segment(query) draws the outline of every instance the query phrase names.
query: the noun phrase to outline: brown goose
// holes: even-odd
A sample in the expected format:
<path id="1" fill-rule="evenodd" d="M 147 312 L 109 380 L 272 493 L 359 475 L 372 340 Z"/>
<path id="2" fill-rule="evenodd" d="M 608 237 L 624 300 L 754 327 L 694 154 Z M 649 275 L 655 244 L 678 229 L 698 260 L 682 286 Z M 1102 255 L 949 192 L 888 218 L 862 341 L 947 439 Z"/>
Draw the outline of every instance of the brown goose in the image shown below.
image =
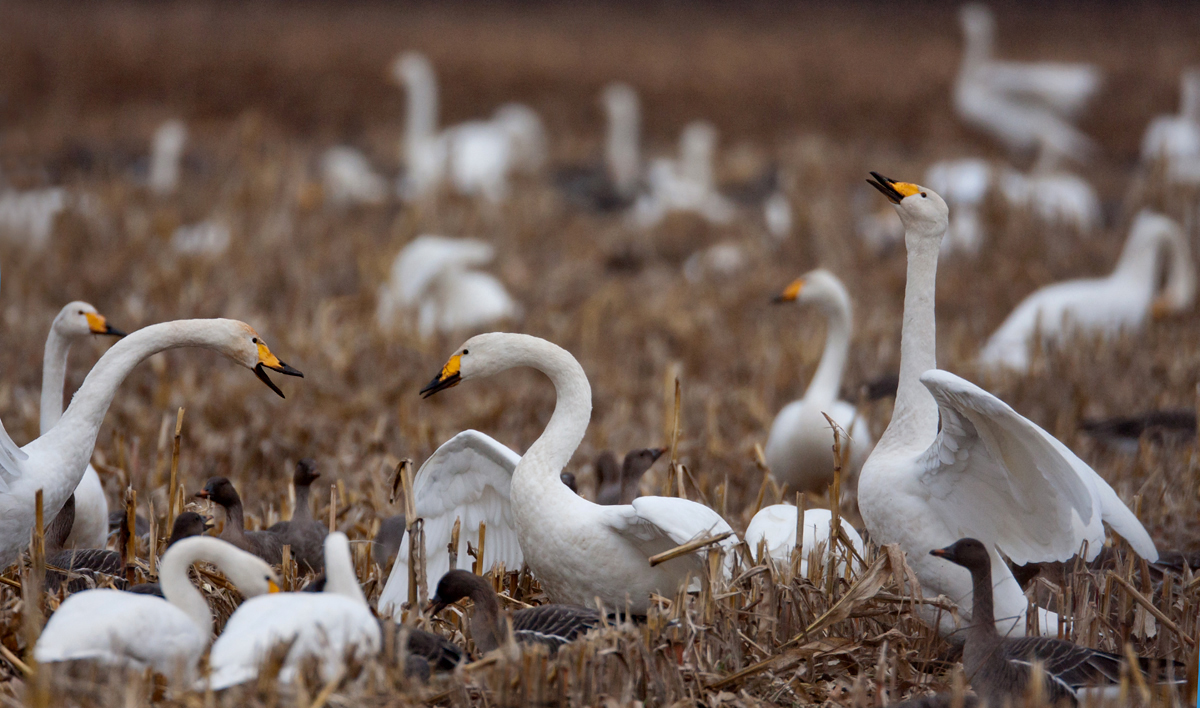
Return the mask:
<path id="1" fill-rule="evenodd" d="M 488 579 L 457 568 L 445 574 L 438 583 L 436 594 L 431 600 L 431 613 L 436 614 L 449 605 L 464 598 L 470 598 L 474 604 L 474 611 L 470 621 L 471 634 L 480 653 L 486 653 L 498 648 L 505 633 L 505 624 L 496 595 Z M 514 611 L 511 616 L 514 638 L 520 643 L 542 643 L 553 651 L 600 624 L 601 618 L 596 610 L 580 606 L 563 604 L 549 604 Z"/>
<path id="2" fill-rule="evenodd" d="M 169 548 L 181 539 L 203 535 L 212 527 L 209 518 L 194 512 L 182 512 L 176 518 L 166 547 Z M 127 588 L 129 592 L 140 594 L 149 594 L 164 597 L 161 586 L 157 581 L 136 584 Z"/>
<path id="3" fill-rule="evenodd" d="M 1027 695 L 1035 668 L 1039 663 L 1044 674 L 1043 686 L 1049 703 L 1055 704 L 1065 700 L 1074 706 L 1085 689 L 1098 688 L 1119 683 L 1122 657 L 1049 637 L 1006 637 L 999 634 L 995 625 L 991 576 L 991 561 L 986 547 L 978 540 L 965 538 L 946 548 L 932 550 L 930 554 L 962 566 L 971 572 L 973 583 L 973 600 L 972 623 L 967 629 L 963 660 L 966 676 L 976 693 L 993 701 L 1021 703 Z"/>
<path id="4" fill-rule="evenodd" d="M 65 581 L 69 592 L 78 592 L 92 587 L 94 583 L 106 578 L 118 587 L 125 587 L 125 581 L 122 577 L 123 564 L 119 552 L 102 549 L 63 549 L 74 525 L 75 517 L 75 497 L 73 493 L 46 529 L 44 537 L 46 567 L 45 586 L 48 591 L 56 592 Z"/>
<path id="5" fill-rule="evenodd" d="M 239 548 L 255 555 L 273 565 L 282 563 L 282 549 L 284 542 L 282 535 L 269 531 L 246 532 L 244 528 L 243 506 L 237 491 L 227 478 L 218 476 L 209 479 L 203 489 L 195 496 L 209 500 L 221 506 L 226 512 L 226 522 L 219 537 Z"/>
<path id="6" fill-rule="evenodd" d="M 283 538 L 284 543 L 290 545 L 293 556 L 300 567 L 311 572 L 321 572 L 324 567 L 323 542 L 329 530 L 326 525 L 314 520 L 309 503 L 311 484 L 321 476 L 315 470 L 315 461 L 310 458 L 304 458 L 297 463 L 293 478 L 293 483 L 295 490 L 295 508 L 291 520 L 278 522 L 267 529 L 268 532 L 277 534 Z"/>
<path id="7" fill-rule="evenodd" d="M 596 503 L 602 505 L 618 505 L 629 504 L 639 496 L 638 487 L 641 478 L 666 450 L 662 448 L 632 450 L 627 453 L 619 470 L 614 455 L 608 451 L 601 453 L 596 462 L 597 472 L 597 492 Z"/>

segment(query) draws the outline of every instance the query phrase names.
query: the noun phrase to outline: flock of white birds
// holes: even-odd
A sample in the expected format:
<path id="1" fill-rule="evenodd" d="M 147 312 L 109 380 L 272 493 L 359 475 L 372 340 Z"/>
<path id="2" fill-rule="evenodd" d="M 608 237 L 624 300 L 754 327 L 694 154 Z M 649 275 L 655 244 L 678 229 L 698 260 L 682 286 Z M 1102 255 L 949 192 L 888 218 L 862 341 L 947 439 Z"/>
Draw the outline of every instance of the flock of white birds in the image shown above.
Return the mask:
<path id="1" fill-rule="evenodd" d="M 1158 557 L 1149 534 L 1113 489 L 1065 445 L 980 387 L 936 366 L 934 296 L 938 256 L 971 257 L 987 239 L 981 211 L 988 200 L 1070 228 L 1083 239 L 1105 222 L 1094 188 L 1063 164 L 1087 161 L 1097 148 L 1074 124 L 1102 83 L 1092 66 L 1003 62 L 993 57 L 994 21 L 988 8 L 973 4 L 961 10 L 967 50 L 953 92 L 959 117 L 1015 151 L 1040 154 L 1029 174 L 976 157 L 931 164 L 921 185 L 873 174 L 871 183 L 889 202 L 886 214 L 867 214 L 859 223 L 863 238 L 879 244 L 902 241 L 908 256 L 899 381 L 892 421 L 877 442 L 852 404 L 838 399 L 854 326 L 851 294 L 832 272 L 816 269 L 790 284 L 777 299 L 816 307 L 828 322 L 824 352 L 804 397 L 781 408 L 768 433 L 764 459 L 777 480 L 796 490 L 824 491 L 834 477 L 832 420 L 842 431 L 845 504 L 857 504 L 872 542 L 900 544 L 928 597 L 945 596 L 959 605 L 959 616 L 928 611 L 928 619 L 948 635 L 970 619 L 972 579 L 962 568 L 928 553 L 968 536 L 983 541 L 992 559 L 997 625 L 1003 633 L 1024 634 L 1029 604 L 1006 562 L 1065 561 L 1086 547 L 1089 560 L 1105 545 L 1105 523 L 1146 560 Z M 452 568 L 446 548 L 458 534 L 457 566 L 466 568 L 485 524 L 483 569 L 528 567 L 552 601 L 646 614 L 655 595 L 671 597 L 707 570 L 705 551 L 689 552 L 652 566 L 649 557 L 704 538 L 730 552 L 739 538 L 716 510 L 683 498 L 644 496 L 612 507 L 595 504 L 569 489 L 559 478 L 588 429 L 593 397 L 586 373 L 569 351 L 524 334 L 490 333 L 468 337 L 423 392 L 428 395 L 515 367 L 532 367 L 546 374 L 558 395 L 553 415 L 539 439 L 520 455 L 479 431 L 464 431 L 443 444 L 416 473 L 411 506 L 423 522 L 428 582 Z M 325 544 L 326 591 L 276 594 L 278 575 L 260 559 L 213 538 L 189 539 L 170 548 L 158 566 L 165 600 L 105 588 L 75 593 L 52 615 L 35 652 L 40 662 L 84 659 L 145 666 L 198 687 L 222 688 L 252 680 L 273 642 L 294 640 L 280 678 L 286 682 L 306 655 L 318 656 L 325 680 L 336 679 L 349 652 L 365 657 L 381 651 L 381 631 L 354 575 L 346 537 L 330 533 Z M 121 381 L 141 360 L 170 347 L 201 347 L 219 351 L 281 394 L 265 371 L 301 376 L 276 356 L 249 325 L 231 320 L 189 320 L 153 325 L 124 336 L 85 302 L 65 306 L 46 341 L 40 437 L 21 448 L 0 433 L 0 564 L 17 561 L 35 524 L 34 495 L 40 489 L 49 520 L 74 492 L 78 514 L 70 546 L 91 549 L 106 545 L 107 505 L 89 462 L 100 425 Z M 436 76 L 427 58 L 410 53 L 397 58 L 392 74 L 408 94 L 403 174 L 385 178 L 358 150 L 333 146 L 319 159 L 326 197 L 343 206 L 425 201 L 448 190 L 495 205 L 509 198 L 517 175 L 540 175 L 547 159 L 545 129 L 535 111 L 518 104 L 501 105 L 490 118 L 439 128 Z M 983 367 L 1027 372 L 1045 345 L 1068 346 L 1080 331 L 1107 337 L 1142 327 L 1149 318 L 1192 308 L 1196 292 L 1196 272 L 1182 226 L 1159 213 L 1139 213 L 1110 276 L 1055 284 L 1032 294 L 1012 312 L 978 355 Z M 561 179 L 568 200 L 623 214 L 633 228 L 651 229 L 672 212 L 687 211 L 715 224 L 759 217 L 771 238 L 786 239 L 792 227 L 785 176 L 773 175 L 749 202 L 723 195 L 714 177 L 717 130 L 701 120 L 684 128 L 677 157 L 642 161 L 638 95 L 628 86 L 614 83 L 601 96 L 608 121 L 604 168 Z M 496 256 L 494 245 L 478 237 L 421 235 L 403 247 L 378 293 L 377 324 L 386 333 L 476 332 L 520 319 L 522 308 L 487 267 Z M 1200 71 L 1184 75 L 1182 113 L 1152 121 L 1143 146 L 1145 160 L 1164 165 L 1171 180 L 1200 182 Z M 761 509 L 745 532 L 751 549 L 787 563 L 802 531 L 801 571 L 818 545 L 831 550 L 830 511 L 781 505 Z M 35 192 L 0 191 L 0 232 L 39 248 L 52 236 L 55 215 L 86 200 L 54 188 Z M 212 613 L 186 573 L 200 559 L 216 564 L 247 598 L 210 650 L 207 675 L 197 667 L 212 638 Z M 157 195 L 177 190 L 187 128 L 173 120 L 156 134 L 146 184 Z M 70 343 L 93 334 L 123 336 L 94 366 L 64 413 L 60 404 Z M 215 218 L 181 227 L 170 241 L 180 254 L 220 255 L 230 243 L 230 230 Z M 406 535 L 376 609 L 381 616 L 399 615 L 410 598 L 410 539 Z M 689 262 L 689 278 L 738 261 L 736 245 Z M 843 537 L 853 548 L 841 567 L 867 552 L 860 534 L 843 520 Z M 1036 627 L 1056 632 L 1057 617 L 1040 609 Z"/>

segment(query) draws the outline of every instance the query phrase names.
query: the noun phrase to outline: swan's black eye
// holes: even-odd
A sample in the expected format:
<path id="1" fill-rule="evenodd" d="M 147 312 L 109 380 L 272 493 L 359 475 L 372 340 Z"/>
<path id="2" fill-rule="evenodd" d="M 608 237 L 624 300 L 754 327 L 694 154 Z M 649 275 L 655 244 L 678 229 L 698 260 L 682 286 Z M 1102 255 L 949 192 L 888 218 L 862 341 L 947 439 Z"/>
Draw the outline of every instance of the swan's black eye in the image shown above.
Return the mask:
<path id="1" fill-rule="evenodd" d="M 257 344 L 258 344 L 258 340 L 257 337 L 253 337 L 252 339 L 252 343 Z"/>
<path id="2" fill-rule="evenodd" d="M 462 353 L 463 356 L 468 355 L 468 350 L 464 349 Z"/>
<path id="3" fill-rule="evenodd" d="M 920 194 L 922 197 L 923 198 L 927 198 L 927 194 L 925 192 L 921 192 Z"/>
<path id="4" fill-rule="evenodd" d="M 81 315 L 85 315 L 85 312 L 81 310 L 77 312 L 79 313 L 77 314 Z"/>

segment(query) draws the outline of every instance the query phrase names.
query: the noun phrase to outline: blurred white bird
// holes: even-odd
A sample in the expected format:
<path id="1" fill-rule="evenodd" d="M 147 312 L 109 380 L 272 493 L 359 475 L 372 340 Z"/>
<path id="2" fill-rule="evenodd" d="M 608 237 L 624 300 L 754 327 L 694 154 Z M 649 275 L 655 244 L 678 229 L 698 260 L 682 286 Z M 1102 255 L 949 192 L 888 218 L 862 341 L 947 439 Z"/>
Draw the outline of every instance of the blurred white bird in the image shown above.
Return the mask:
<path id="1" fill-rule="evenodd" d="M 694 121 L 686 126 L 680 137 L 680 155 L 678 160 L 659 158 L 651 162 L 647 176 L 648 192 L 637 200 L 632 211 L 632 220 L 640 228 L 651 228 L 658 224 L 669 214 L 675 212 L 693 212 L 714 224 L 727 224 L 734 218 L 736 210 L 733 203 L 718 192 L 715 185 L 713 163 L 717 139 L 716 127 L 704 121 Z"/>
<path id="2" fill-rule="evenodd" d="M 448 178 L 458 192 L 468 195 L 479 195 L 492 202 L 500 202 L 508 196 L 508 177 L 515 172 L 536 172 L 543 165 L 546 150 L 543 125 L 537 115 L 530 108 L 517 104 L 507 104 L 499 108 L 490 120 L 469 121 L 439 132 L 437 128 L 437 85 L 432 66 L 423 55 L 407 52 L 393 63 L 393 75 L 408 91 L 408 116 L 403 151 L 408 171 L 401 179 L 398 189 L 401 198 L 420 199 L 434 194 Z"/>
<path id="3" fill-rule="evenodd" d="M 640 109 L 638 97 L 633 88 L 623 83 L 612 83 L 605 87 L 601 97 L 607 120 L 604 159 L 602 164 L 569 167 L 557 173 L 556 182 L 569 200 L 583 207 L 603 212 L 625 209 L 633 203 L 642 182 L 640 148 Z"/>
<path id="4" fill-rule="evenodd" d="M 435 333 L 472 329 L 501 320 L 519 316 L 519 307 L 509 295 L 500 281 L 490 274 L 470 270 L 491 263 L 496 252 L 491 245 L 478 239 L 422 235 L 410 242 L 394 260 L 389 281 L 380 288 L 376 314 L 378 325 L 387 332 L 396 326 L 399 313 L 404 309 L 417 310 L 417 328 L 421 337 L 429 337 Z"/>
<path id="5" fill-rule="evenodd" d="M 1085 179 L 1062 168 L 1061 164 L 1063 157 L 1051 144 L 1043 143 L 1037 162 L 1028 174 L 1011 169 L 1002 169 L 998 179 L 1000 191 L 1011 207 L 1028 209 L 1038 220 L 1051 225 L 1065 225 L 1082 234 L 1090 233 L 1101 225 L 1102 217 L 1101 203 L 1097 192 Z"/>
<path id="6" fill-rule="evenodd" d="M 159 196 L 166 196 L 174 192 L 178 186 L 180 174 L 180 164 L 187 137 L 186 125 L 180 120 L 173 119 L 165 122 L 156 130 L 153 138 L 148 183 L 151 190 Z"/>
<path id="7" fill-rule="evenodd" d="M 994 177 L 992 164 L 976 157 L 936 162 L 926 170 L 924 183 L 942 195 L 951 209 L 948 231 L 941 245 L 941 253 L 963 252 L 969 255 L 976 255 L 987 235 L 980 216 L 986 197 L 993 184 Z M 897 240 L 903 236 L 903 229 L 889 206 L 887 216 L 895 226 Z"/>
<path id="8" fill-rule="evenodd" d="M 787 563 L 796 544 L 798 508 L 791 505 L 779 504 L 764 507 L 752 519 L 746 529 L 745 540 L 752 553 L 757 555 L 761 543 L 766 554 L 777 563 Z M 822 545 L 825 553 L 831 552 L 829 544 L 832 516 L 828 509 L 806 509 L 803 518 L 803 539 L 799 572 L 801 576 L 808 576 L 808 560 L 818 545 Z M 862 536 L 843 518 L 839 518 L 840 524 L 861 560 L 865 551 Z M 845 560 L 838 560 L 837 573 L 843 575 L 846 565 Z M 852 561 L 851 566 L 857 569 L 861 567 L 861 562 Z M 843 551 L 839 547 L 835 555 L 844 559 Z"/>
<path id="9" fill-rule="evenodd" d="M 965 52 L 954 90 L 955 105 L 960 118 L 1003 142 L 1010 150 L 1022 152 L 1035 149 L 1044 141 L 1063 154 L 1082 160 L 1095 151 L 1093 142 L 1069 122 L 1078 115 L 1099 88 L 1102 76 L 1099 70 L 1090 64 L 1034 63 L 1003 62 L 993 59 L 995 21 L 991 10 L 984 5 L 972 3 L 962 7 L 960 17 L 965 37 Z"/>
<path id="10" fill-rule="evenodd" d="M 1179 225 L 1165 216 L 1144 209 L 1134 220 L 1129 237 L 1113 272 L 1105 277 L 1066 281 L 1045 287 L 1033 293 L 1020 303 L 990 338 L 980 353 L 979 363 L 986 368 L 1005 368 L 1021 372 L 1028 371 L 1031 348 L 1039 332 L 1042 342 L 1059 342 L 1076 332 L 1114 336 L 1123 329 L 1137 330 L 1149 316 L 1159 316 L 1188 309 L 1193 305 L 1196 293 L 1196 272 L 1188 244 Z M 1158 288 L 1160 254 L 1165 254 L 1168 264 L 1168 275 L 1163 289 Z"/>
<path id="11" fill-rule="evenodd" d="M 1165 163 L 1167 179 L 1176 184 L 1200 185 L 1200 68 L 1193 68 L 1184 72 L 1181 79 L 1181 109 L 1178 115 L 1157 116 L 1147 129 L 1142 142 L 1142 159 L 1146 162 L 1161 161 Z"/>
<path id="12" fill-rule="evenodd" d="M 213 220 L 207 220 L 199 223 L 183 225 L 177 228 L 171 237 L 171 245 L 175 252 L 182 255 L 197 256 L 219 256 L 227 250 L 231 240 L 231 232 L 229 226 L 221 221 Z"/>
<path id="13" fill-rule="evenodd" d="M 321 158 L 321 166 L 324 189 L 328 198 L 335 204 L 361 204 L 378 205 L 385 201 L 388 189 L 387 181 L 381 176 L 375 173 L 366 157 L 359 150 L 346 146 L 336 146 L 325 151 Z"/>
<path id="14" fill-rule="evenodd" d="M 35 249 L 43 249 L 48 242 L 58 216 L 68 207 L 68 195 L 65 189 L 57 187 L 23 191 L 7 190 L 0 192 L 0 234 L 11 241 L 25 244 Z"/>

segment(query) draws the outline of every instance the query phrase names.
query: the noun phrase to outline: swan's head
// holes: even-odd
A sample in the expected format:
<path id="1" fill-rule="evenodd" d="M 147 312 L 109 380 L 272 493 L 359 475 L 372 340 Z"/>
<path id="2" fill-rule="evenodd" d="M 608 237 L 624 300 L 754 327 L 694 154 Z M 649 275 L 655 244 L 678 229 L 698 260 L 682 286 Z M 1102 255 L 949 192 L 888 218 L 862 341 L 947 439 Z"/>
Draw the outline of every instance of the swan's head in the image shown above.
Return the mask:
<path id="1" fill-rule="evenodd" d="M 59 335 L 68 339 L 78 339 L 92 334 L 107 335 L 123 337 L 126 333 L 110 325 L 105 317 L 98 312 L 95 307 L 88 303 L 80 301 L 74 301 L 65 306 L 56 317 L 52 325 L 53 330 Z"/>
<path id="2" fill-rule="evenodd" d="M 610 117 L 636 117 L 638 113 L 638 98 L 635 90 L 626 83 L 611 83 L 603 90 L 602 101 Z"/>
<path id="3" fill-rule="evenodd" d="M 269 378 L 265 370 L 269 369 L 290 376 L 303 377 L 303 373 L 281 361 L 269 348 L 261 336 L 250 326 L 242 322 L 234 320 L 224 320 L 228 329 L 227 336 L 220 337 L 215 348 L 235 361 L 252 370 L 261 381 L 282 398 L 284 394 Z"/>
<path id="4" fill-rule="evenodd" d="M 866 180 L 892 202 L 905 227 L 906 234 L 921 237 L 941 239 L 944 235 L 948 226 L 949 208 L 941 196 L 929 189 L 913 183 L 899 182 L 883 176 L 876 172 L 870 172 L 874 180 Z"/>
<path id="5" fill-rule="evenodd" d="M 426 398 L 438 392 L 452 387 L 468 379 L 487 377 L 517 366 L 525 365 L 530 360 L 525 355 L 539 344 L 545 345 L 545 341 L 526 335 L 493 332 L 474 336 L 465 342 L 449 359 L 437 375 L 420 393 Z"/>
<path id="6" fill-rule="evenodd" d="M 995 20 L 992 11 L 985 5 L 981 3 L 968 3 L 960 8 L 960 21 L 964 34 L 969 41 L 990 42 L 995 32 Z"/>
<path id="7" fill-rule="evenodd" d="M 930 555 L 944 559 L 964 567 L 973 572 L 979 571 L 990 567 L 991 561 L 987 548 L 983 543 L 973 538 L 963 538 L 948 547 L 930 551 Z"/>
<path id="8" fill-rule="evenodd" d="M 818 269 L 809 272 L 791 283 L 779 294 L 774 299 L 775 303 L 796 302 L 804 304 L 810 303 L 825 308 L 831 307 L 848 300 L 848 295 L 842 282 L 830 272 L 824 269 Z"/>
<path id="9" fill-rule="evenodd" d="M 220 568 L 225 576 L 233 583 L 244 598 L 249 598 L 261 595 L 280 592 L 280 578 L 269 563 L 249 553 L 242 552 L 234 563 L 223 563 Z"/>
<path id="10" fill-rule="evenodd" d="M 431 81 L 434 75 L 432 65 L 424 55 L 416 52 L 408 52 L 397 57 L 392 67 L 393 77 L 399 82 L 405 84 L 416 84 Z"/>

